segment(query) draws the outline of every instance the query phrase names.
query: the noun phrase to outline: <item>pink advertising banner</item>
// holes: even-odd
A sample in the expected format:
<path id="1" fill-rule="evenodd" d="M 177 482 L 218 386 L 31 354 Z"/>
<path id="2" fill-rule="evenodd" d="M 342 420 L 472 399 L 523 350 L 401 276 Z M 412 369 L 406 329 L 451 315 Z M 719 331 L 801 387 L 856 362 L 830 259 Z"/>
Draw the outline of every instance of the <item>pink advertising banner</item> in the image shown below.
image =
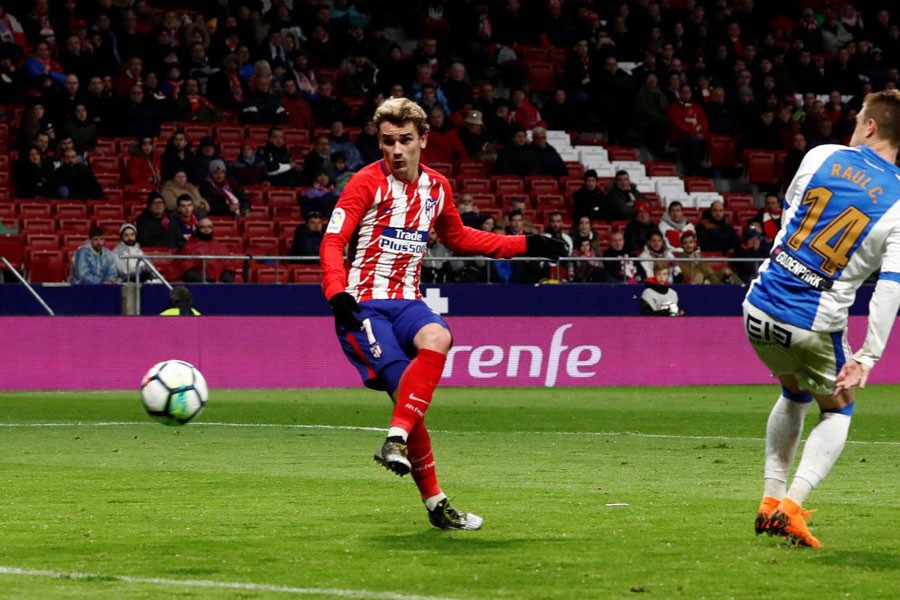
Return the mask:
<path id="1" fill-rule="evenodd" d="M 330 318 L 302 317 L 205 317 L 193 319 L 164 317 L 27 317 L 0 319 L 5 341 L 0 347 L 0 390 L 136 389 L 145 370 L 160 360 L 176 358 L 192 362 L 203 372 L 212 388 L 319 388 L 360 386 L 360 379 L 341 352 Z M 560 318 L 448 317 L 455 340 L 444 371 L 443 384 L 454 386 L 484 386 L 539 387 L 619 385 L 644 386 L 772 383 L 771 378 L 746 341 L 740 317 L 684 318 Z M 870 380 L 874 383 L 900 383 L 900 343 L 896 335 Z M 857 349 L 865 332 L 865 317 L 851 319 L 851 345 Z"/>

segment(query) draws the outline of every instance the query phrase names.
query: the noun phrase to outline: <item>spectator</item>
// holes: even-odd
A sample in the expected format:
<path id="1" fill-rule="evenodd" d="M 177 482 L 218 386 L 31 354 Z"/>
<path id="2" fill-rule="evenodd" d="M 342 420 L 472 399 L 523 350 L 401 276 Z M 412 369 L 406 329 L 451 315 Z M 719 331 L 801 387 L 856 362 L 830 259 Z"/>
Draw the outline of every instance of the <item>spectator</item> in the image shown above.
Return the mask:
<path id="1" fill-rule="evenodd" d="M 330 157 L 332 152 L 330 140 L 330 136 L 326 135 L 319 135 L 316 139 L 312 150 L 305 157 L 302 164 L 302 170 L 300 176 L 300 181 L 301 185 L 312 185 L 321 173 L 330 174 L 332 169 Z"/>
<path id="2" fill-rule="evenodd" d="M 111 284 L 117 282 L 116 255 L 110 250 L 104 246 L 104 234 L 102 228 L 94 225 L 90 230 L 88 239 L 85 244 L 78 248 L 73 255 L 72 264 L 71 283 L 75 285 L 86 284 Z"/>
<path id="3" fill-rule="evenodd" d="M 458 134 L 459 138 L 466 150 L 466 154 L 470 157 L 477 160 L 486 160 L 496 155 L 489 137 L 485 131 L 484 121 L 482 112 L 477 110 L 472 110 L 467 113 Z"/>
<path id="4" fill-rule="evenodd" d="M 579 261 L 573 261 L 568 263 L 569 280 L 575 282 L 593 283 L 606 281 L 605 271 L 600 260 L 581 260 Z M 576 242 L 576 249 L 573 253 L 573 257 L 585 259 L 596 258 L 598 253 L 590 240 L 583 238 L 579 238 L 580 242 Z"/>
<path id="5" fill-rule="evenodd" d="M 636 283 L 640 281 L 640 274 L 637 267 L 630 254 L 625 248 L 625 238 L 623 232 L 619 231 L 613 231 L 610 236 L 610 246 L 604 250 L 603 255 L 604 259 L 618 259 L 604 261 L 604 265 L 607 281 L 631 284 Z"/>
<path id="6" fill-rule="evenodd" d="M 231 216 L 236 218 L 247 213 L 250 208 L 250 200 L 240 185 L 230 179 L 227 175 L 225 162 L 220 159 L 215 159 L 210 162 L 208 178 L 200 185 L 200 193 L 209 204 L 210 208 L 209 215 L 214 216 Z"/>
<path id="7" fill-rule="evenodd" d="M 195 165 L 196 172 L 193 178 L 201 181 L 206 178 L 209 172 L 209 165 L 214 159 L 223 160 L 220 149 L 216 141 L 216 138 L 212 136 L 204 136 L 199 141 Z"/>
<path id="8" fill-rule="evenodd" d="M 97 143 L 98 131 L 97 124 L 89 119 L 87 109 L 84 104 L 78 104 L 75 108 L 72 117 L 66 120 L 63 126 L 63 135 L 71 137 L 76 150 L 80 153 L 95 150 Z"/>
<path id="9" fill-rule="evenodd" d="M 234 260 L 210 259 L 195 259 L 191 261 L 185 261 L 189 265 L 180 278 L 186 283 L 200 283 L 211 282 L 229 283 L 234 282 L 236 275 Z M 227 247 L 214 239 L 214 224 L 209 218 L 204 218 L 199 221 L 195 234 L 183 246 L 181 254 L 192 256 L 227 256 L 232 253 Z"/>
<path id="10" fill-rule="evenodd" d="M 162 184 L 161 171 L 161 160 L 154 150 L 154 140 L 150 136 L 139 139 L 136 143 L 131 145 L 126 170 L 128 182 L 139 186 L 143 189 L 159 189 Z"/>
<path id="11" fill-rule="evenodd" d="M 33 104 L 23 115 L 17 132 L 18 140 L 17 145 L 22 150 L 26 149 L 30 146 L 35 143 L 35 137 L 40 132 L 48 132 L 48 134 L 53 131 L 53 124 L 43 104 Z"/>
<path id="12" fill-rule="evenodd" d="M 536 174 L 547 175 L 558 177 L 562 177 L 567 176 L 568 172 L 565 163 L 555 148 L 548 143 L 547 138 L 547 130 L 539 126 L 532 129 L 532 137 L 531 148 L 535 156 L 537 163 L 537 167 Z"/>
<path id="13" fill-rule="evenodd" d="M 454 62 L 449 66 L 447 77 L 443 84 L 443 90 L 446 97 L 451 113 L 463 109 L 467 106 L 471 106 L 473 101 L 472 85 L 468 80 L 468 76 L 465 65 L 460 62 Z"/>
<path id="14" fill-rule="evenodd" d="M 598 234 L 592 228 L 591 219 L 587 216 L 581 216 L 578 220 L 576 227 L 573 228 L 570 233 L 574 249 L 579 249 L 583 241 L 588 241 L 590 244 L 595 256 L 600 256 L 599 238 Z"/>
<path id="15" fill-rule="evenodd" d="M 93 173 L 90 167 L 84 164 L 79 164 L 76 151 L 72 148 L 66 151 L 62 158 L 62 164 L 53 172 L 51 188 L 55 190 L 55 197 L 86 200 L 103 198 L 103 190 Z"/>
<path id="16" fill-rule="evenodd" d="M 178 120 L 184 122 L 194 122 L 209 123 L 221 121 L 221 116 L 217 108 L 205 97 L 201 94 L 199 82 L 195 78 L 190 78 L 184 81 L 182 93 L 179 94 L 176 100 L 176 112 Z"/>
<path id="17" fill-rule="evenodd" d="M 548 224 L 543 235 L 555 239 L 559 240 L 565 243 L 567 248 L 567 255 L 571 255 L 574 248 L 572 237 L 563 231 L 563 214 L 559 211 L 554 211 L 549 214 Z"/>
<path id="18" fill-rule="evenodd" d="M 538 169 L 537 157 L 528 142 L 527 135 L 523 129 L 519 128 L 514 132 L 511 143 L 507 144 L 499 153 L 494 169 L 494 174 L 501 174 L 516 175 L 524 178 L 527 175 L 537 173 Z"/>
<path id="19" fill-rule="evenodd" d="M 541 107 L 541 112 L 548 129 L 555 130 L 572 131 L 578 128 L 580 122 L 577 109 L 568 96 L 565 89 L 559 88 L 554 91 L 553 97 L 547 100 Z"/>
<path id="20" fill-rule="evenodd" d="M 25 61 L 24 67 L 24 71 L 27 78 L 32 87 L 36 87 L 42 77 L 50 77 L 54 83 L 61 86 L 64 82 L 65 74 L 61 65 L 53 59 L 49 45 L 46 42 L 42 41 L 35 45 L 34 53 Z"/>
<path id="21" fill-rule="evenodd" d="M 727 266 L 718 271 L 714 270 L 709 262 L 702 260 L 702 254 L 697 242 L 696 232 L 692 231 L 687 231 L 682 234 L 680 242 L 680 249 L 673 252 L 675 257 L 681 259 L 695 259 L 693 260 L 681 260 L 679 264 L 683 274 L 683 283 L 696 284 L 741 283 Z"/>
<path id="22" fill-rule="evenodd" d="M 291 127 L 303 129 L 311 129 L 315 128 L 315 121 L 310 103 L 303 95 L 298 88 L 296 81 L 292 79 L 286 79 L 282 85 L 282 93 L 280 99 L 281 106 L 286 110 L 287 118 L 287 124 Z"/>
<path id="23" fill-rule="evenodd" d="M 356 146 L 359 151 L 363 161 L 367 165 L 380 159 L 382 155 L 379 144 L 376 127 L 372 118 L 367 118 L 362 128 L 362 132 L 357 137 Z"/>
<path id="24" fill-rule="evenodd" d="M 364 165 L 358 150 L 351 141 L 343 123 L 339 121 L 335 121 L 330 125 L 331 133 L 329 137 L 330 154 L 337 152 L 343 152 L 346 160 L 347 166 L 350 170 L 355 171 L 359 170 Z"/>
<path id="25" fill-rule="evenodd" d="M 312 108 L 317 127 L 327 127 L 335 121 L 350 122 L 352 117 L 351 112 L 348 106 L 344 104 L 334 96 L 333 83 L 327 80 L 323 80 L 319 85 L 318 92 L 311 100 Z"/>
<path id="26" fill-rule="evenodd" d="M 170 249 L 180 247 L 185 243 L 178 231 L 177 225 L 167 216 L 165 201 L 160 193 L 153 191 L 148 194 L 146 209 L 138 217 L 136 221 L 138 242 L 143 248 L 154 247 Z"/>
<path id="27" fill-rule="evenodd" d="M 791 182 L 798 170 L 803 158 L 806 154 L 808 150 L 807 140 L 803 133 L 798 132 L 793 135 L 791 146 L 787 153 L 785 160 L 785 182 Z"/>
<path id="28" fill-rule="evenodd" d="M 637 203 L 645 198 L 631 182 L 628 172 L 624 170 L 618 170 L 615 175 L 612 189 L 607 193 L 605 201 L 602 205 L 603 209 L 598 216 L 610 221 L 630 219 L 637 214 L 635 210 Z"/>
<path id="29" fill-rule="evenodd" d="M 265 162 L 250 143 L 244 143 L 237 158 L 230 164 L 228 169 L 231 173 L 233 178 L 242 186 L 259 185 L 268 182 L 268 170 Z"/>
<path id="30" fill-rule="evenodd" d="M 679 298 L 677 292 L 669 287 L 668 283 L 669 275 L 669 266 L 665 263 L 654 263 L 653 275 L 644 282 L 645 288 L 641 295 L 641 302 L 640 315 L 645 316 L 681 316 L 685 313 L 678 305 Z"/>
<path id="31" fill-rule="evenodd" d="M 746 259 L 757 259 L 750 261 L 734 261 L 733 268 L 739 278 L 744 281 L 750 281 L 756 278 L 760 265 L 769 255 L 769 246 L 763 243 L 764 237 L 762 230 L 755 222 L 752 225 L 747 227 L 743 237 L 743 243 L 740 245 L 735 253 L 735 258 Z"/>
<path id="32" fill-rule="evenodd" d="M 301 177 L 300 165 L 293 160 L 285 144 L 284 130 L 277 126 L 270 129 L 267 143 L 256 152 L 265 164 L 268 171 L 269 183 L 274 186 L 295 186 L 300 185 Z"/>
<path id="33" fill-rule="evenodd" d="M 136 227 L 129 223 L 125 223 L 120 226 L 119 231 L 120 242 L 114 249 L 116 270 L 118 275 L 119 281 L 123 282 L 135 281 L 135 273 L 139 272 L 140 281 L 145 281 L 153 277 L 141 262 L 136 258 L 145 256 L 137 240 L 137 234 Z"/>
<path id="34" fill-rule="evenodd" d="M 424 283 L 436 283 L 455 282 L 463 266 L 463 262 L 447 260 L 454 255 L 449 248 L 442 243 L 436 232 L 432 229 L 429 233 L 426 243 L 426 253 L 423 262 L 420 280 Z"/>
<path id="35" fill-rule="evenodd" d="M 450 125 L 443 109 L 436 105 L 429 112 L 428 122 L 429 126 L 427 146 L 423 149 L 423 159 L 427 164 L 440 163 L 449 163 L 457 165 L 462 161 L 469 159 L 466 149 L 460 140 L 458 130 Z"/>
<path id="36" fill-rule="evenodd" d="M 130 88 L 127 100 L 121 104 L 116 114 L 117 120 L 115 133 L 129 137 L 157 137 L 160 133 L 161 114 L 155 107 L 145 101 L 145 93 L 141 85 L 135 85 Z"/>
<path id="37" fill-rule="evenodd" d="M 603 200 L 604 196 L 602 189 L 599 187 L 597 173 L 594 169 L 587 169 L 584 174 L 584 181 L 583 186 L 572 195 L 572 200 L 574 215 L 577 220 L 583 217 L 587 217 L 591 220 L 602 218 L 606 218 L 606 213 Z"/>
<path id="38" fill-rule="evenodd" d="M 17 197 L 24 198 L 48 198 L 54 196 L 54 190 L 51 183 L 52 174 L 53 170 L 50 161 L 44 159 L 37 147 L 32 146 L 25 152 L 21 153 L 15 163 L 14 176 Z"/>
<path id="39" fill-rule="evenodd" d="M 634 216 L 626 226 L 624 234 L 625 236 L 625 249 L 635 257 L 643 251 L 652 233 L 659 233 L 658 225 L 652 222 L 649 203 L 643 200 L 639 200 L 634 206 L 635 211 Z"/>
<path id="40" fill-rule="evenodd" d="M 209 213 L 209 204 L 202 196 L 198 188 L 188 181 L 187 174 L 184 170 L 177 170 L 171 180 L 165 182 L 162 188 L 161 193 L 164 199 L 167 212 L 172 212 L 176 210 L 179 197 L 186 195 L 191 197 L 194 207 L 193 213 L 201 217 Z"/>
<path id="41" fill-rule="evenodd" d="M 669 100 L 659 87 L 656 73 L 651 72 L 646 75 L 645 82 L 635 95 L 634 106 L 635 120 L 638 131 L 644 144 L 653 155 L 659 157 L 663 156 L 666 142 L 666 132 L 668 121 Z"/>
<path id="42" fill-rule="evenodd" d="M 184 171 L 192 184 L 198 185 L 202 179 L 198 177 L 196 166 L 197 159 L 186 137 L 184 130 L 178 128 L 167 142 L 166 148 L 161 159 L 161 172 L 162 180 L 172 180 L 176 171 Z"/>
<path id="43" fill-rule="evenodd" d="M 709 127 L 706 115 L 701 106 L 692 101 L 692 89 L 690 85 L 684 84 L 679 87 L 679 100 L 670 106 L 668 111 L 669 129 L 669 139 L 671 144 L 679 148 L 683 168 L 685 175 L 690 176 L 697 174 L 705 154 L 705 139 L 708 135 Z"/>
<path id="44" fill-rule="evenodd" d="M 175 223 L 182 238 L 186 240 L 190 239 L 197 227 L 198 219 L 194 212 L 194 206 L 192 197 L 186 193 L 177 198 L 177 208 L 170 216 L 171 221 Z"/>
<path id="45" fill-rule="evenodd" d="M 310 257 L 314 257 L 304 261 L 297 261 L 318 264 L 319 249 L 324 236 L 323 227 L 323 215 L 316 211 L 309 211 L 306 216 L 305 222 L 299 225 L 295 229 L 294 236 L 289 253 L 291 256 Z"/>
<path id="46" fill-rule="evenodd" d="M 339 151 L 332 153 L 330 159 L 332 166 L 332 170 L 329 175 L 337 195 L 341 193 L 349 180 L 355 172 L 349 168 L 343 152 Z"/>
<path id="47" fill-rule="evenodd" d="M 765 243 L 771 245 L 775 237 L 781 228 L 782 210 L 782 203 L 778 194 L 770 193 L 765 196 L 764 207 L 759 210 L 753 219 L 760 224 Z"/>
<path id="48" fill-rule="evenodd" d="M 665 238 L 661 233 L 657 232 L 651 233 L 645 246 L 639 257 L 640 261 L 639 266 L 648 277 L 654 273 L 654 268 L 655 264 L 662 262 L 670 267 L 668 275 L 669 279 L 666 283 L 680 283 L 682 279 L 682 273 L 680 268 L 674 261 L 675 257 L 671 250 L 666 247 Z"/>
<path id="49" fill-rule="evenodd" d="M 273 78 L 271 74 L 264 69 L 255 75 L 249 90 L 244 96 L 244 100 L 241 110 L 241 122 L 245 124 L 256 124 L 279 125 L 287 122 L 287 112 L 272 91 Z M 257 64 L 259 69 L 260 63 L 266 63 L 260 60 Z"/>
<path id="50" fill-rule="evenodd" d="M 662 216 L 659 228 L 664 237 L 667 248 L 673 252 L 677 252 L 681 250 L 680 245 L 681 238 L 685 232 L 695 232 L 695 226 L 684 217 L 682 202 L 677 201 L 673 201 L 669 203 L 666 214 Z"/>
<path id="51" fill-rule="evenodd" d="M 222 59 L 222 68 L 209 78 L 207 93 L 208 98 L 213 105 L 223 110 L 238 110 L 244 106 L 244 98 L 247 93 L 246 87 L 240 76 L 238 69 L 238 57 L 234 54 L 229 54 Z"/>
<path id="52" fill-rule="evenodd" d="M 523 231 L 527 234 L 532 234 L 536 233 L 536 229 L 533 223 L 524 215 L 527 208 L 525 199 L 521 198 L 516 198 L 510 201 L 509 209 L 504 218 L 497 225 L 504 229 L 506 234 L 510 234 L 510 231 Z M 518 219 L 513 218 L 518 215 Z"/>
<path id="53" fill-rule="evenodd" d="M 723 201 L 716 200 L 702 214 L 697 229 L 698 241 L 704 252 L 713 252 L 720 253 L 725 256 L 732 256 L 739 245 L 739 239 L 733 226 L 726 221 Z"/>
<path id="54" fill-rule="evenodd" d="M 513 115 L 513 122 L 528 132 L 536 127 L 543 127 L 546 125 L 541 116 L 537 108 L 527 96 L 524 91 L 520 89 L 515 89 L 510 96 L 510 110 Z"/>
<path id="55" fill-rule="evenodd" d="M 724 87 L 718 86 L 711 91 L 710 98 L 704 105 L 704 112 L 706 113 L 709 126 L 710 133 L 728 135 L 737 135 L 739 131 L 739 126 L 737 114 L 726 102 L 726 93 Z"/>
<path id="56" fill-rule="evenodd" d="M 140 87 L 143 79 L 143 60 L 138 56 L 132 56 L 123 67 L 125 67 L 121 74 L 116 78 L 113 90 L 113 95 L 120 100 L 124 100 L 135 86 Z"/>
<path id="57" fill-rule="evenodd" d="M 311 213 L 318 213 L 329 218 L 338 200 L 338 195 L 335 191 L 328 173 L 322 172 L 316 176 L 311 187 L 301 195 L 299 199 L 301 214 L 305 220 Z"/>
<path id="58" fill-rule="evenodd" d="M 754 125 L 743 139 L 743 148 L 750 149 L 780 150 L 783 149 L 783 144 L 780 131 L 774 120 L 775 115 L 771 109 L 766 108 L 760 114 Z"/>

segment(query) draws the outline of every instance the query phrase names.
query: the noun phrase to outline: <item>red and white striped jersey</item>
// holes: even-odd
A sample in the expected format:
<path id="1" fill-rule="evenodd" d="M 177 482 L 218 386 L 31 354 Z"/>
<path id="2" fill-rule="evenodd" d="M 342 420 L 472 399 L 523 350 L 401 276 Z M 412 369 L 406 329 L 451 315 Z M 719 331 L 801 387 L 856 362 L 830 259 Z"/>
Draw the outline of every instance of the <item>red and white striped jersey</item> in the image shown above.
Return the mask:
<path id="1" fill-rule="evenodd" d="M 328 224 L 320 249 L 320 257 L 323 270 L 323 292 L 328 299 L 340 292 L 347 291 L 359 301 L 375 299 L 421 299 L 419 287 L 422 258 L 425 254 L 430 230 L 434 229 L 443 243 L 455 253 L 484 255 L 499 258 L 508 258 L 525 253 L 525 236 L 503 236 L 477 230 L 464 226 L 454 203 L 449 183 L 443 175 L 423 165 L 417 182 L 409 183 L 393 178 L 383 159 L 363 168 L 351 178 L 344 190 Z M 351 243 L 349 275 L 344 266 L 343 251 Z"/>

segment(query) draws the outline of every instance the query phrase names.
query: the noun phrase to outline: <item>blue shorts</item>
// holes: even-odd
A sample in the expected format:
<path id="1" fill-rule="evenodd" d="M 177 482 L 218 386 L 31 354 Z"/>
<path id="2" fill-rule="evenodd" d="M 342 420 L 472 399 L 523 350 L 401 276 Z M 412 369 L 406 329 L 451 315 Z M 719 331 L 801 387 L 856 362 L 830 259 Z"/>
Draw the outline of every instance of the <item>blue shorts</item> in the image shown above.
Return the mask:
<path id="1" fill-rule="evenodd" d="M 360 303 L 361 310 L 356 316 L 362 321 L 369 319 L 370 331 L 349 331 L 342 327 L 336 329 L 342 348 L 352 364 L 357 368 L 366 386 L 372 389 L 392 393 L 398 388 L 400 375 L 418 351 L 413 344 L 416 334 L 426 325 L 434 323 L 450 330 L 445 321 L 420 300 L 371 300 Z"/>

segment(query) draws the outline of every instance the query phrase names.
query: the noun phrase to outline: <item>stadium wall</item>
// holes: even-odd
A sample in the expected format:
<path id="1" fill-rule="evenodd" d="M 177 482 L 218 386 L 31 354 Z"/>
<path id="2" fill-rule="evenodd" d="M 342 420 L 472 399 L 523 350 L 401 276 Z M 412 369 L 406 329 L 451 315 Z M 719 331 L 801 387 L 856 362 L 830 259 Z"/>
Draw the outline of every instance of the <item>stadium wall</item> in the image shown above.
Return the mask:
<path id="1" fill-rule="evenodd" d="M 525 285 L 448 284 L 424 286 L 424 295 L 438 312 L 452 316 L 635 316 L 639 314 L 639 299 L 644 287 L 637 285 L 572 284 L 558 285 Z M 331 314 L 318 285 L 207 284 L 190 286 L 195 305 L 204 315 L 309 316 L 325 316 Z M 122 290 L 120 286 L 98 285 L 71 286 L 46 285 L 34 286 L 57 315 L 122 315 Z M 689 316 L 739 316 L 746 287 L 723 285 L 674 285 L 679 295 L 679 303 Z M 23 285 L 0 285 L 0 315 L 44 315 L 44 311 Z M 142 285 L 142 314 L 157 314 L 168 306 L 168 290 L 162 285 Z M 865 315 L 874 285 L 860 288 L 850 314 Z"/>
<path id="2" fill-rule="evenodd" d="M 323 388 L 360 386 L 358 375 L 343 356 L 334 334 L 331 317 L 212 317 L 190 318 L 150 317 L 52 317 L 10 318 L 0 318 L 5 343 L 0 346 L 0 390 L 69 390 L 136 389 L 144 372 L 160 360 L 176 358 L 189 361 L 202 370 L 212 388 Z M 447 317 L 456 341 L 444 371 L 443 384 L 454 386 L 508 386 L 513 387 L 714 385 L 772 383 L 744 337 L 742 321 L 739 317 L 650 318 L 612 317 L 533 317 Z M 874 383 L 900 383 L 900 336 L 895 336 L 870 381 Z M 865 332 L 865 318 L 855 316 L 851 321 L 851 343 L 857 348 Z"/>

